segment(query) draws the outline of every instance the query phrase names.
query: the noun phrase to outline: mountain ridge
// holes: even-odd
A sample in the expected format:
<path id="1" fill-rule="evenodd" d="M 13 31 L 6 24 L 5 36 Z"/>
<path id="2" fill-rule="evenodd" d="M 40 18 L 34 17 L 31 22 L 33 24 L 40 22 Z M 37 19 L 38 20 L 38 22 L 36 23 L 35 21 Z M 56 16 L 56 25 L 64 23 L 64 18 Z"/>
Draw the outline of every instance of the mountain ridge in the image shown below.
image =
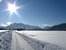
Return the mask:
<path id="1" fill-rule="evenodd" d="M 34 26 L 26 24 L 20 23 L 14 23 L 10 25 L 5 27 L 1 26 L 0 25 L 0 30 L 5 30 L 3 29 L 8 30 L 12 29 L 15 30 L 52 30 L 50 31 L 55 30 L 66 30 L 66 23 L 63 23 L 55 25 L 50 27 L 51 26 L 47 26 L 43 28 L 42 28 L 38 26 Z"/>
<path id="2" fill-rule="evenodd" d="M 15 23 L 13 24 L 12 24 L 6 27 L 6 29 L 39 29 L 41 28 L 37 26 L 33 26 L 21 23 Z"/>

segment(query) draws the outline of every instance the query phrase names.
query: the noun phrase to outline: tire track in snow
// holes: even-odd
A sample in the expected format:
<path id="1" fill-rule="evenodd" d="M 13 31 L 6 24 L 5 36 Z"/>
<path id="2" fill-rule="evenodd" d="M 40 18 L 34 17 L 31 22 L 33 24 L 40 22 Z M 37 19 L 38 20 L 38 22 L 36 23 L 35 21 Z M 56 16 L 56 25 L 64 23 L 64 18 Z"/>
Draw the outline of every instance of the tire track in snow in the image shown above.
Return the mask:
<path id="1" fill-rule="evenodd" d="M 12 31 L 12 41 L 11 46 L 11 50 L 35 50 L 29 45 L 31 44 L 29 44 L 20 36 L 14 31 Z"/>

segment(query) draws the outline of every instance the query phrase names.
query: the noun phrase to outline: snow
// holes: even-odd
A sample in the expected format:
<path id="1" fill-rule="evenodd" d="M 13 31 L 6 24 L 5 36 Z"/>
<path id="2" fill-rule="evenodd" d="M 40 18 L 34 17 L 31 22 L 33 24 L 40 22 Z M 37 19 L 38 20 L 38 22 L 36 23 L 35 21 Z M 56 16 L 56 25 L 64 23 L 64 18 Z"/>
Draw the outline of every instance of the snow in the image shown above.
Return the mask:
<path id="1" fill-rule="evenodd" d="M 19 32 L 12 30 L 14 31 L 10 31 L 0 32 L 0 50 L 65 50 L 65 48 L 60 47 L 60 46 L 49 43 L 45 42 L 46 41 L 41 41 L 35 38 L 31 38 L 34 37 L 35 37 L 35 36 L 27 34 L 23 34 L 24 32 L 19 33 Z M 25 33 L 26 33 L 26 32 L 25 31 Z"/>
<path id="2" fill-rule="evenodd" d="M 0 30 L 0 32 L 4 32 L 9 30 Z"/>
<path id="3" fill-rule="evenodd" d="M 66 31 L 15 31 L 22 34 L 25 34 L 30 37 L 36 39 L 46 42 L 53 44 L 58 45 L 61 47 L 62 47 L 66 48 Z"/>
<path id="4" fill-rule="evenodd" d="M 14 32 L 12 32 L 12 41 L 11 46 L 11 50 L 34 50 L 23 38 L 16 33 Z"/>
<path id="5" fill-rule="evenodd" d="M 13 35 L 8 31 L 5 32 L 1 32 L 0 35 L 0 50 L 10 50 L 10 46 L 12 38 L 11 36 Z"/>
<path id="6" fill-rule="evenodd" d="M 65 49 L 56 45 L 45 42 L 32 38 L 31 38 L 24 34 L 22 35 L 23 34 L 19 34 L 26 42 L 32 46 L 33 49 L 34 47 L 34 50 L 63 50 Z"/>

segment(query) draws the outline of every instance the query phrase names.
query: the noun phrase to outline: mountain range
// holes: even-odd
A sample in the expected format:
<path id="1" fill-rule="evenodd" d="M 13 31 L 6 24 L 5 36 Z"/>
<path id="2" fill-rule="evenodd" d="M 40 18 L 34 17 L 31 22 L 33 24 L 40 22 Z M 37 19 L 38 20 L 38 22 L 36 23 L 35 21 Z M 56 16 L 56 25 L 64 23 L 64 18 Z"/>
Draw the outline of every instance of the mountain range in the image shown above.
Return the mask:
<path id="1" fill-rule="evenodd" d="M 1 26 L 0 25 L 0 30 L 6 30 L 4 29 L 9 30 L 11 29 L 16 30 L 66 30 L 66 23 L 59 24 L 49 27 L 51 26 L 47 26 L 43 28 L 42 28 L 38 26 L 34 26 L 21 23 L 14 23 L 10 25 L 5 27 Z"/>
<path id="2" fill-rule="evenodd" d="M 55 25 L 49 28 L 48 30 L 66 30 L 66 23 L 62 23 L 62 24 Z"/>

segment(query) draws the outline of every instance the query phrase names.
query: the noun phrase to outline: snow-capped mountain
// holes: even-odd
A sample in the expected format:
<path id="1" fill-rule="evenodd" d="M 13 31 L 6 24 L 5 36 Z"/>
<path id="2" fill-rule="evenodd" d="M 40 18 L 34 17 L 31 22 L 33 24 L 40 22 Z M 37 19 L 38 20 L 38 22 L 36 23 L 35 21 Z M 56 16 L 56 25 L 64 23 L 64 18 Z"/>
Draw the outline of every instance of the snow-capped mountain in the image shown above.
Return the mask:
<path id="1" fill-rule="evenodd" d="M 53 26 L 48 29 L 50 30 L 66 30 L 66 23 L 61 23 L 63 24 L 58 24 Z"/>
<path id="2" fill-rule="evenodd" d="M 5 30 L 10 29 L 15 29 L 18 30 L 16 29 L 21 30 L 66 30 L 66 23 L 59 24 L 49 27 L 51 26 L 47 26 L 43 28 L 42 28 L 38 26 L 33 26 L 21 23 L 15 23 L 11 24 L 5 27 L 1 26 L 0 25 L 0 30 L 7 29 Z"/>
<path id="3" fill-rule="evenodd" d="M 22 23 L 14 23 L 6 27 L 6 29 L 40 29 L 40 27 L 36 26 L 27 25 Z"/>
<path id="4" fill-rule="evenodd" d="M 66 23 L 63 23 L 59 24 L 51 26 L 47 26 L 41 29 L 46 30 L 51 30 L 49 31 L 56 30 L 66 30 Z"/>

